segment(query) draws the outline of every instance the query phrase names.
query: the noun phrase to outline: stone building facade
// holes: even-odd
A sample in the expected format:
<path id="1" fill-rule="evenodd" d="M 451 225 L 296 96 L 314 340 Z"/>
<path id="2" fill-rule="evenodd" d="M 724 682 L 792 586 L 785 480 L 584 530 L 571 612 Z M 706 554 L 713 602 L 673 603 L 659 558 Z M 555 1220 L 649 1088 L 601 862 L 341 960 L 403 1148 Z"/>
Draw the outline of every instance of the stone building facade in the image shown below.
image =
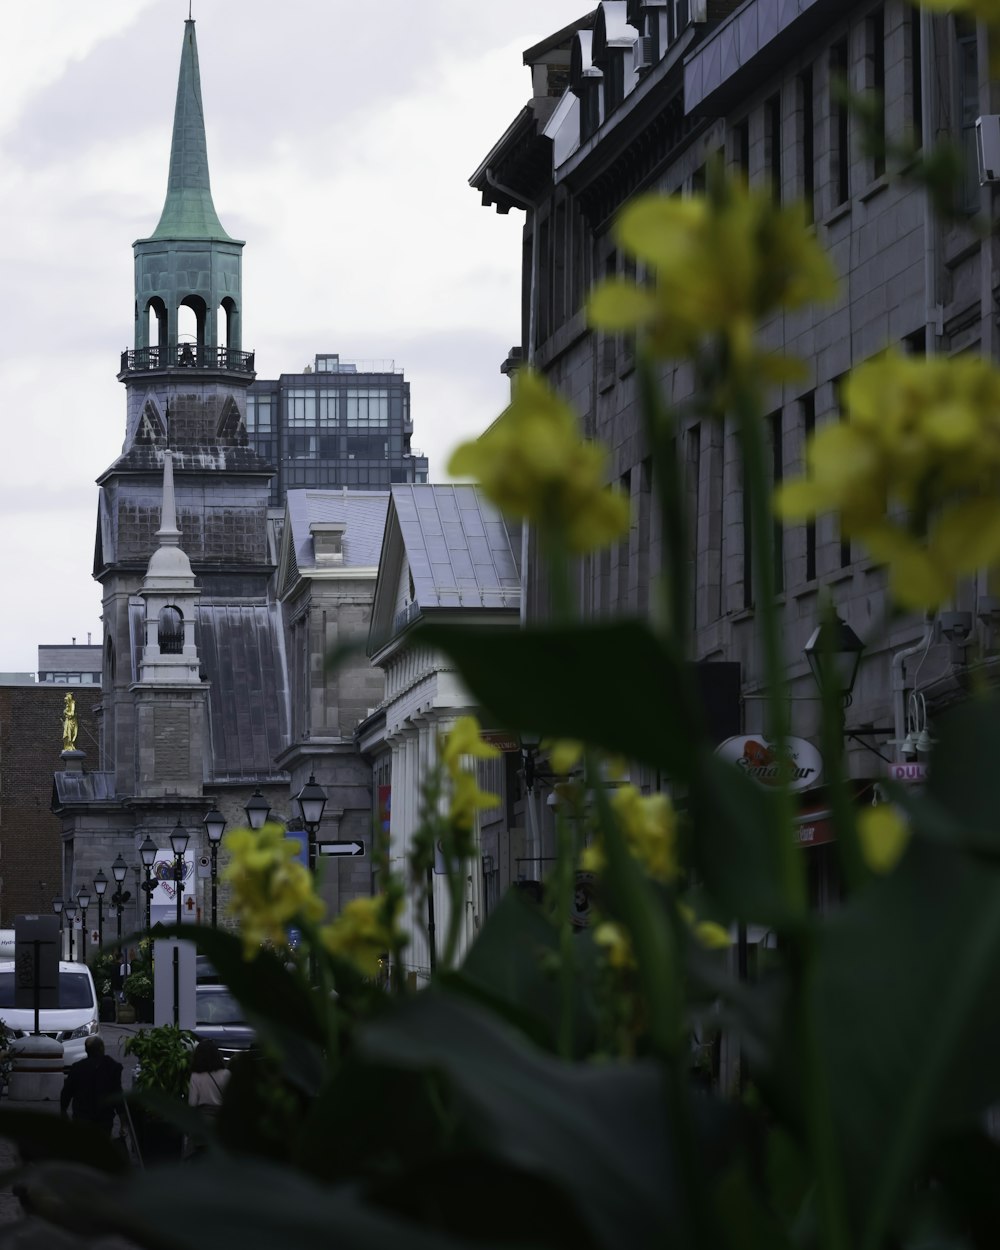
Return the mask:
<path id="1" fill-rule="evenodd" d="M 683 196 L 704 189 L 707 162 L 720 156 L 729 172 L 785 201 L 801 200 L 840 277 L 839 295 L 832 304 L 776 314 L 760 329 L 766 345 L 804 360 L 805 377 L 771 390 L 766 407 L 774 480 L 800 472 L 807 434 L 839 416 L 839 388 L 846 373 L 892 343 L 911 353 L 997 352 L 998 244 L 965 219 L 937 220 L 923 190 L 868 148 L 859 114 L 844 108 L 838 82 L 885 104 L 872 115 L 890 144 L 947 138 L 959 145 L 965 163 L 958 208 L 994 219 L 994 187 L 979 188 L 974 149 L 974 118 L 999 109 L 981 34 L 960 15 L 930 13 L 905 3 L 751 0 L 739 5 L 696 0 L 604 0 L 592 14 L 525 52 L 533 96 L 470 179 L 488 206 L 525 212 L 521 338 L 505 368 L 526 359 L 575 405 L 588 432 L 611 449 L 611 478 L 631 499 L 632 527 L 620 546 L 584 561 L 578 576 L 579 609 L 586 615 L 649 611 L 652 582 L 662 563 L 651 470 L 640 421 L 633 345 L 626 336 L 593 333 L 585 323 L 587 289 L 601 276 L 631 272 L 610 234 L 615 215 L 630 198 L 649 189 Z M 954 606 L 962 615 L 963 653 L 935 622 L 888 615 L 885 573 L 827 517 L 777 529 L 779 609 L 789 671 L 794 734 L 817 737 L 818 703 L 803 651 L 826 595 L 867 645 L 848 720 L 860 735 L 847 743 L 851 772 L 859 779 L 885 771 L 868 746 L 894 757 L 911 692 L 927 693 L 932 708 L 959 692 L 970 662 L 993 653 L 999 604 L 985 576 L 969 580 Z M 683 416 L 677 435 L 690 525 L 696 659 L 737 661 L 741 669 L 743 732 L 765 729 L 754 587 L 735 426 Z M 546 577 L 528 535 L 525 562 L 525 613 L 531 619 L 546 613 Z M 661 370 L 665 396 L 680 412 L 693 387 L 690 368 L 680 363 Z"/>
<path id="2" fill-rule="evenodd" d="M 293 830 L 298 815 L 294 797 L 314 772 L 327 789 L 328 805 L 316 839 L 334 841 L 343 832 L 369 840 L 372 820 L 371 778 L 351 739 L 354 722 L 381 698 L 381 680 L 362 655 L 328 681 L 325 652 L 341 637 L 366 633 L 387 496 L 362 496 L 357 504 L 321 505 L 294 491 L 284 516 L 268 507 L 275 466 L 252 447 L 246 420 L 255 356 L 242 345 L 242 242 L 226 234 L 212 201 L 194 22 L 185 22 L 166 200 L 155 231 L 135 243 L 134 345 L 121 354 L 119 377 L 126 394 L 125 440 L 121 456 L 101 475 L 94 576 L 102 585 L 104 626 L 98 738 L 55 773 L 53 807 L 62 824 L 62 893 L 73 894 L 122 855 L 128 867 L 123 928 L 128 933 L 145 922 L 138 847 L 148 835 L 158 848 L 151 919 L 172 919 L 177 905 L 169 834 L 179 823 L 191 836 L 180 899 L 183 916 L 209 918 L 210 858 L 203 817 L 216 806 L 232 829 L 247 824 L 245 804 L 259 793 L 275 819 Z M 358 869 L 327 870 L 325 890 L 335 911 L 343 898 L 370 891 L 370 859 Z"/>

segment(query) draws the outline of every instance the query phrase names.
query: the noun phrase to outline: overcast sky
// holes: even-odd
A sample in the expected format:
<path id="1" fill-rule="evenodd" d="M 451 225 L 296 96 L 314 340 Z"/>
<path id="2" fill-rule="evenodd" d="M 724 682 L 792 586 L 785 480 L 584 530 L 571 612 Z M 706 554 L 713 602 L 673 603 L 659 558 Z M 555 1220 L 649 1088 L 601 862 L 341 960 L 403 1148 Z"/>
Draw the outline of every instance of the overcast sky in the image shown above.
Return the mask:
<path id="1" fill-rule="evenodd" d="M 243 348 L 255 350 L 258 377 L 300 370 L 318 352 L 338 351 L 346 360 L 394 360 L 411 382 L 414 445 L 429 455 L 432 480 L 443 480 L 447 454 L 456 441 L 479 432 L 502 409 L 508 389 L 498 367 L 518 335 L 521 213 L 485 210 L 467 180 L 531 93 L 522 51 L 591 8 L 584 0 L 280 0 L 194 0 L 214 202 L 227 232 L 243 240 Z M 35 671 L 37 643 L 100 641 L 100 593 L 91 576 L 97 504 L 96 477 L 120 454 L 125 428 L 125 391 L 116 378 L 121 350 L 132 345 L 132 242 L 153 232 L 164 200 L 174 99 L 187 0 L 36 0 L 5 8 L 0 58 L 0 276 L 0 511 L 3 519 L 5 596 L 0 671 Z"/>

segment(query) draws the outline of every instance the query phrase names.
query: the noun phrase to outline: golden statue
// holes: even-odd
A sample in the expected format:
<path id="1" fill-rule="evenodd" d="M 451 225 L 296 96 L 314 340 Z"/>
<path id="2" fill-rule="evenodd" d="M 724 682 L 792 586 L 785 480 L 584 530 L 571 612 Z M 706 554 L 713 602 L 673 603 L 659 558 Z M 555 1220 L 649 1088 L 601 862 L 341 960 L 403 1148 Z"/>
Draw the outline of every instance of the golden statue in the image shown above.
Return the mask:
<path id="1" fill-rule="evenodd" d="M 66 693 L 64 702 L 62 728 L 63 732 L 63 751 L 74 751 L 78 730 L 75 699 L 72 693 Z"/>

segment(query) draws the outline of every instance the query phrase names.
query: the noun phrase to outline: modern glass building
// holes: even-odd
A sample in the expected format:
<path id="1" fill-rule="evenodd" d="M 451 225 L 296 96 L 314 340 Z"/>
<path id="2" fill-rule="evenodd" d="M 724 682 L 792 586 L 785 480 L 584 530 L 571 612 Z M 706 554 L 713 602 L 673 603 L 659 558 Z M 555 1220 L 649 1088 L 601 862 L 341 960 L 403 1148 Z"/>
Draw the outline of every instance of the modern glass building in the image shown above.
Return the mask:
<path id="1" fill-rule="evenodd" d="M 427 482 L 428 458 L 411 448 L 412 427 L 409 384 L 391 361 L 362 365 L 342 361 L 337 353 L 316 355 L 314 368 L 293 374 L 281 374 L 277 380 L 255 380 L 248 392 L 246 422 L 251 446 L 277 470 L 271 485 L 271 506 L 281 506 L 287 490 L 306 487 L 387 490 L 390 484 Z"/>

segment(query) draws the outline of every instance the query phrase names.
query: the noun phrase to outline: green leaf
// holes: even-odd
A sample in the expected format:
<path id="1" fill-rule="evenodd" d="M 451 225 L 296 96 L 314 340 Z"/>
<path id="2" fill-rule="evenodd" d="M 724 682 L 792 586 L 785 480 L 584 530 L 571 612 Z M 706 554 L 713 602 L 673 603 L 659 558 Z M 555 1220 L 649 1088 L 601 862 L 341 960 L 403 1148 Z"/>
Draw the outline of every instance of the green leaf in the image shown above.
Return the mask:
<path id="1" fill-rule="evenodd" d="M 317 997 L 298 970 L 290 970 L 280 955 L 272 950 L 261 949 L 251 961 L 244 957 L 242 941 L 230 932 L 205 926 L 183 924 L 164 927 L 160 934 L 165 937 L 179 937 L 191 941 L 210 959 L 221 979 L 231 990 L 245 1011 L 247 1020 L 255 1029 L 261 1041 L 274 1047 L 282 1058 L 285 1074 L 308 1093 L 316 1093 L 328 1073 L 321 1052 L 327 1041 Z"/>
<path id="2" fill-rule="evenodd" d="M 442 978 L 449 990 L 474 998 L 498 1014 L 540 1046 L 554 1053 L 557 1049 L 560 1006 L 553 973 L 543 966 L 546 957 L 559 955 L 559 933 L 542 909 L 509 890 L 486 922 L 458 971 Z M 595 1036 L 596 1021 L 586 976 L 578 976 L 575 987 L 573 1038 L 580 1058 L 591 1052 Z M 594 957 L 593 946 L 582 935 L 575 948 L 579 966 Z"/>
<path id="3" fill-rule="evenodd" d="M 871 883 L 825 924 L 819 935 L 816 967 L 806 990 L 829 1086 L 829 1102 L 850 1191 L 859 1245 L 878 1248 L 909 1192 L 934 1135 L 971 1124 L 1000 1094 L 1000 1073 L 994 1060 L 1000 1048 L 1000 869 L 951 849 L 917 839 L 894 872 Z"/>
<path id="4" fill-rule="evenodd" d="M 469 628 L 443 625 L 420 625 L 416 635 L 423 643 L 445 653 L 455 663 L 477 702 L 502 726 L 515 730 L 530 730 L 555 738 L 576 738 L 607 751 L 666 770 L 677 779 L 689 777 L 707 716 L 698 691 L 702 671 L 714 667 L 676 663 L 663 644 L 643 622 L 625 620 L 572 627 L 533 627 L 526 630 Z M 623 679 L 621 666 L 612 657 L 628 656 L 631 673 L 641 675 L 638 680 Z"/>
<path id="5" fill-rule="evenodd" d="M 960 838 L 965 844 L 995 854 L 1000 853 L 1000 825 L 997 820 L 1000 791 L 997 773 L 997 761 L 1000 757 L 1000 697 L 991 693 L 975 695 L 941 717 L 938 726 L 939 740 L 932 753 L 928 770 L 927 799 L 932 806 L 938 807 L 962 827 Z M 918 799 L 914 805 L 918 814 L 922 800 Z"/>
<path id="6" fill-rule="evenodd" d="M 474 1243 L 426 1230 L 364 1202 L 361 1192 L 353 1186 L 326 1187 L 285 1167 L 215 1154 L 199 1160 L 197 1166 L 186 1164 L 163 1166 L 140 1174 L 111 1194 L 95 1195 L 88 1203 L 112 1227 L 143 1245 L 181 1250 L 307 1250 L 336 1245 L 352 1250 L 470 1250 Z M 165 1195 L 177 1194 L 177 1203 L 165 1206 Z M 179 1214 L 172 1220 L 166 1212 L 172 1208 Z"/>
<path id="7" fill-rule="evenodd" d="M 779 929 L 797 923 L 800 918 L 790 905 L 782 881 L 784 849 L 778 844 L 778 838 L 794 839 L 793 829 L 783 826 L 778 796 L 746 776 L 734 766 L 708 751 L 702 755 L 698 782 L 692 793 L 692 853 L 694 864 L 707 892 L 712 895 L 725 915 Z"/>
<path id="8" fill-rule="evenodd" d="M 359 1050 L 377 1062 L 442 1072 L 465 1102 L 469 1116 L 480 1129 L 479 1148 L 515 1167 L 528 1170 L 568 1191 L 600 1245 L 641 1248 L 685 1245 L 679 1214 L 681 1199 L 667 1130 L 666 1099 L 660 1067 L 644 1062 L 590 1066 L 565 1064 L 526 1046 L 510 1029 L 468 1004 L 429 990 L 359 1032 Z"/>

